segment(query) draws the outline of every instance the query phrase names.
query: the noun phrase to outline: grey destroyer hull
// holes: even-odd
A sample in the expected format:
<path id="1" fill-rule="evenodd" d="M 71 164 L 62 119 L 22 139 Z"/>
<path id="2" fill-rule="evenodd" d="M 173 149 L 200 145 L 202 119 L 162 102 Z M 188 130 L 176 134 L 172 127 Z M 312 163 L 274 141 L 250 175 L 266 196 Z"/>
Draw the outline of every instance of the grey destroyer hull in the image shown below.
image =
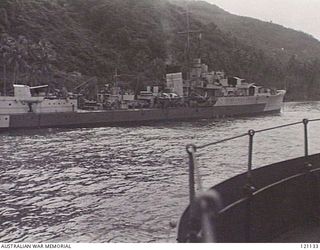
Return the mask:
<path id="1" fill-rule="evenodd" d="M 66 127 L 95 127 L 108 126 L 122 124 L 134 124 L 158 121 L 187 120 L 204 119 L 208 119 L 235 116 L 239 116 L 254 115 L 273 112 L 280 112 L 283 101 L 285 91 L 278 91 L 277 95 L 263 96 L 247 96 L 219 97 L 216 101 L 214 105 L 202 107 L 175 107 L 165 108 L 114 110 L 92 111 L 85 111 L 77 110 L 69 112 L 30 112 L 7 114 L 0 113 L 0 130 L 32 128 Z"/>
<path id="2" fill-rule="evenodd" d="M 5 115 L 0 115 L 0 129 L 4 130 L 11 129 L 34 128 L 63 127 L 95 127 L 108 126 L 122 124 L 132 124 L 159 121 L 207 119 L 236 116 L 254 115 L 273 112 L 280 112 L 281 106 L 277 107 L 274 109 L 266 109 L 267 104 L 263 103 L 259 104 L 236 105 L 203 107 L 185 107 L 177 108 L 155 109 L 116 110 L 100 111 L 86 111 L 55 113 L 32 113 Z"/>

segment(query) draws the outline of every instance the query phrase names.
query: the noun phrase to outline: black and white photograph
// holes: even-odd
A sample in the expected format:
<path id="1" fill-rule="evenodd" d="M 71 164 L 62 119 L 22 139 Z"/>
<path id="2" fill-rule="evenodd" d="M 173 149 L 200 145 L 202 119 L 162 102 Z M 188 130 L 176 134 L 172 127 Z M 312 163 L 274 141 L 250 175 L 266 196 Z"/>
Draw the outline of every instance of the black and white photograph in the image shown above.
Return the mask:
<path id="1" fill-rule="evenodd" d="M 192 246 L 178 243 L 213 243 L 214 245 L 198 244 L 203 247 L 224 247 L 234 242 L 233 247 L 260 247 L 273 246 L 279 249 L 289 244 L 293 249 L 319 248 L 320 234 L 320 0 L 0 0 L 0 249 L 78 249 L 116 247 L 123 243 L 129 248 L 133 246 L 144 248 L 160 245 L 176 248 Z"/>

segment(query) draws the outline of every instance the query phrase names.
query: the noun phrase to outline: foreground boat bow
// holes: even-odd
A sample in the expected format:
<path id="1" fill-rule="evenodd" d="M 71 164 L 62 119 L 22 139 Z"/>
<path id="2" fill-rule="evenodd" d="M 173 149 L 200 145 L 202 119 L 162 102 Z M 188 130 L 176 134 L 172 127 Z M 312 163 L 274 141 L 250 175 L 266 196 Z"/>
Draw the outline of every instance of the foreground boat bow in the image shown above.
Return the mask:
<path id="1" fill-rule="evenodd" d="M 223 242 L 227 243 L 256 242 L 319 242 L 320 235 L 315 232 L 320 232 L 319 219 L 320 195 L 320 154 L 308 155 L 308 119 L 302 122 L 294 123 L 271 128 L 266 130 L 276 129 L 288 126 L 292 126 L 303 123 L 305 134 L 305 156 L 298 158 L 273 164 L 257 169 L 251 170 L 252 145 L 255 132 L 263 132 L 267 130 L 255 131 L 251 130 L 246 134 L 199 147 L 193 146 L 188 146 L 190 177 L 189 181 L 190 187 L 190 204 L 181 217 L 178 230 L 178 242 Z M 249 150 L 248 171 L 244 173 L 231 178 L 213 187 L 207 192 L 196 196 L 194 190 L 194 175 L 195 151 L 205 147 L 243 136 L 249 136 Z"/>

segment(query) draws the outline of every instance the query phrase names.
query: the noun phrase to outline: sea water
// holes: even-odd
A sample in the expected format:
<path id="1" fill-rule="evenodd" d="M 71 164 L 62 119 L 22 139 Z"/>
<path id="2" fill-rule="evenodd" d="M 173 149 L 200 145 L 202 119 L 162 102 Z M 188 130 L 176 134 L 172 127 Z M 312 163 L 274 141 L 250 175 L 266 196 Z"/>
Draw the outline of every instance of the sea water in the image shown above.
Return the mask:
<path id="1" fill-rule="evenodd" d="M 185 149 L 186 144 L 192 143 L 201 145 L 247 132 L 250 129 L 261 129 L 299 121 L 305 118 L 313 119 L 320 118 L 320 102 L 306 102 L 304 103 L 285 103 L 281 114 L 211 120 L 203 120 L 187 122 L 161 122 L 140 126 L 75 129 L 57 129 L 23 130 L 0 133 L 0 218 L 0 242 L 44 242 L 48 243 L 61 242 L 175 242 L 176 230 L 169 227 L 169 223 L 177 222 L 188 203 L 188 159 Z M 204 149 L 197 151 L 197 160 L 201 177 L 198 181 L 206 189 L 236 174 L 246 171 L 248 158 L 248 136 Z M 293 126 L 254 135 L 253 152 L 253 167 L 257 168 L 271 163 L 302 156 L 304 152 L 304 134 L 303 123 Z M 309 154 L 320 152 L 320 121 L 308 124 Z"/>

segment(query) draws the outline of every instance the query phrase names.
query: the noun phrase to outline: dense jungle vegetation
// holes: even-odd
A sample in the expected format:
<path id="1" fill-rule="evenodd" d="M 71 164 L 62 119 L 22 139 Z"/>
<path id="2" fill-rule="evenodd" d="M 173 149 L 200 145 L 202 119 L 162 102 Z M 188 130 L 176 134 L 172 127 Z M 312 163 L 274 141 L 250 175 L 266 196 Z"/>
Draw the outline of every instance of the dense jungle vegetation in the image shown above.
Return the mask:
<path id="1" fill-rule="evenodd" d="M 181 0 L 0 0 L 0 92 L 8 91 L 13 82 L 27 83 L 31 85 L 48 84 L 54 88 L 65 86 L 70 90 L 93 76 L 100 85 L 112 81 L 116 70 L 134 89 L 151 83 L 158 84 L 163 82 L 167 66 L 180 66 L 186 70 L 186 36 L 180 33 L 186 30 L 185 2 Z M 288 90 L 287 100 L 320 99 L 319 83 L 320 79 L 320 42 L 309 35 L 274 24 L 250 18 L 236 16 L 206 2 L 196 1 L 189 6 L 192 12 L 190 18 L 191 30 L 201 30 L 201 40 L 198 33 L 191 36 L 191 58 L 201 57 L 203 62 L 209 65 L 209 70 L 223 70 L 230 75 L 235 75 L 271 87 L 284 88 Z"/>

